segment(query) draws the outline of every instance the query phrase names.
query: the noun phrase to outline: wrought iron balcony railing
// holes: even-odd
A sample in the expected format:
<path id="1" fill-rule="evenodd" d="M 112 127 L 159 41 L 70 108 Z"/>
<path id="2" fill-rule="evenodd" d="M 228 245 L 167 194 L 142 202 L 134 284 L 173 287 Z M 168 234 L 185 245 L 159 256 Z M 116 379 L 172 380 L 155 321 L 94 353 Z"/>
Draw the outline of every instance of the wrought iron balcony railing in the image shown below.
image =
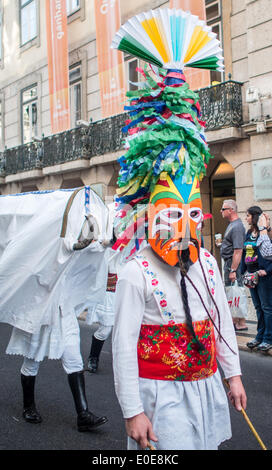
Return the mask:
<path id="1" fill-rule="evenodd" d="M 227 127 L 239 127 L 243 124 L 242 103 L 242 83 L 236 82 L 230 79 L 229 81 L 215 85 L 207 88 L 203 88 L 198 91 L 202 114 L 202 118 L 206 123 L 206 128 L 208 131 Z"/>
<path id="2" fill-rule="evenodd" d="M 111 153 L 121 150 L 124 137 L 122 130 L 127 114 L 121 114 L 112 117 L 91 123 L 86 127 L 80 127 L 46 137 L 38 141 L 34 141 L 20 146 L 7 149 L 0 153 L 0 176 L 8 175 L 76 160 L 83 159 L 89 159 L 95 156 Z M 228 127 L 238 127 L 243 124 L 241 83 L 230 80 L 198 91 L 202 113 L 202 118 L 206 123 L 207 131 Z"/>

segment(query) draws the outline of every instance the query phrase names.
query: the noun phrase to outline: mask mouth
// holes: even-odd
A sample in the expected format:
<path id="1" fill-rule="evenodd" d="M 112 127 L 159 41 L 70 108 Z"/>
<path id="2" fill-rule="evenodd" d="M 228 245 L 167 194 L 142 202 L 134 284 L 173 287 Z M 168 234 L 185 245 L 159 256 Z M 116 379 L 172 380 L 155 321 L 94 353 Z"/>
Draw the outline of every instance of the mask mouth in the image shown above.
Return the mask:
<path id="1" fill-rule="evenodd" d="M 187 249 L 178 249 L 177 255 L 179 261 L 177 266 L 179 266 L 181 271 L 183 275 L 186 275 L 190 267 L 193 263 L 193 262 L 190 257 L 190 253 L 189 246 L 190 245 L 196 248 L 199 256 L 199 243 L 197 239 L 191 238 L 189 243 Z"/>
<path id="2" fill-rule="evenodd" d="M 199 247 L 199 243 L 197 239 L 191 238 L 189 239 L 180 239 L 172 243 L 169 249 L 169 251 L 173 250 L 177 250 L 180 252 L 184 251 L 190 248 L 189 247 L 189 246 L 193 246 L 197 248 Z"/>
<path id="3" fill-rule="evenodd" d="M 178 263 L 180 270 L 183 275 L 186 275 L 192 263 L 190 259 L 190 255 L 189 248 L 185 249 L 187 250 L 179 250 L 177 254 L 178 258 Z"/>

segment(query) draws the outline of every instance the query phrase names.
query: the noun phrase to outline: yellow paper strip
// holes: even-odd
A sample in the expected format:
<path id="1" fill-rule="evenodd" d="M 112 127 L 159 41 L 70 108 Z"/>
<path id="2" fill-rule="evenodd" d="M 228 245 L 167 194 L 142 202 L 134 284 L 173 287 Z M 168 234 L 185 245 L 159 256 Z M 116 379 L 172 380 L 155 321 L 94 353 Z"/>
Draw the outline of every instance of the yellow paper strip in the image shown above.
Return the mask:
<path id="1" fill-rule="evenodd" d="M 193 33 L 187 50 L 186 55 L 184 59 L 184 63 L 186 63 L 200 50 L 212 39 L 209 37 L 207 32 L 203 31 L 202 27 L 198 25 L 199 26 L 196 26 Z"/>
<path id="2" fill-rule="evenodd" d="M 141 24 L 155 46 L 161 57 L 164 63 L 170 62 L 170 58 L 167 52 L 159 31 L 154 18 L 152 18 L 148 20 L 144 20 Z"/>
<path id="3" fill-rule="evenodd" d="M 165 45 L 166 51 L 168 57 L 168 61 L 171 61 L 172 59 L 172 54 L 171 54 L 166 34 L 164 28 L 164 26 L 160 18 L 155 18 L 156 24 L 162 38 L 163 44 Z"/>

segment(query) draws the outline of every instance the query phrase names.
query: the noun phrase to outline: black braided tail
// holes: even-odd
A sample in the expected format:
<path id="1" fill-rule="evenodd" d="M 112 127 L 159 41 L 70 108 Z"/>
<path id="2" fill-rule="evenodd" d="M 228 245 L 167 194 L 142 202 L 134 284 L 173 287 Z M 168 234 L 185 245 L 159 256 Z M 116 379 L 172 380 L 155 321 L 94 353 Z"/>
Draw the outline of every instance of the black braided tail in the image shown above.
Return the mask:
<path id="1" fill-rule="evenodd" d="M 191 334 L 196 343 L 197 349 L 200 351 L 206 350 L 205 349 L 204 345 L 200 342 L 195 333 L 192 320 L 188 299 L 188 294 L 185 279 L 190 266 L 189 249 L 178 252 L 179 263 L 181 275 L 181 279 L 180 282 L 182 299 L 185 312 L 186 319 L 186 323 Z"/>
<path id="2" fill-rule="evenodd" d="M 196 344 L 198 351 L 202 351 L 206 349 L 205 348 L 204 345 L 200 342 L 195 333 L 193 326 L 192 319 L 189 306 L 188 299 L 188 295 L 186 286 L 185 281 L 185 277 L 186 276 L 181 273 L 181 279 L 180 283 L 181 289 L 182 299 L 184 307 L 186 319 L 186 323 L 190 332 L 192 336 L 196 342 Z"/>
<path id="3" fill-rule="evenodd" d="M 203 266 L 201 261 L 200 254 L 199 244 L 198 243 L 196 239 L 194 243 L 198 251 L 198 258 L 204 279 L 207 290 L 209 295 L 212 300 L 217 312 L 218 320 L 218 328 L 211 316 L 209 311 L 205 305 L 204 301 L 200 293 L 197 288 L 187 274 L 187 272 L 185 275 L 188 280 L 197 293 L 206 312 L 209 318 L 218 334 L 219 338 L 219 340 L 224 342 L 233 354 L 237 355 L 235 351 L 232 349 L 224 338 L 221 333 L 221 318 L 218 306 L 210 290 L 208 283 Z"/>
<path id="4" fill-rule="evenodd" d="M 221 333 L 221 322 L 220 313 L 218 307 L 214 298 L 213 297 L 208 284 L 204 269 L 200 259 L 200 251 L 198 241 L 191 239 L 198 251 L 198 258 L 201 268 L 205 283 L 208 293 L 212 300 L 217 312 L 218 320 L 218 328 L 217 326 L 212 318 L 208 309 L 205 305 L 204 301 L 200 293 L 195 285 L 188 275 L 187 273 L 190 267 L 189 260 L 189 249 L 182 252 L 178 252 L 179 263 L 181 275 L 181 282 L 180 280 L 182 298 L 185 311 L 186 318 L 186 322 L 188 326 L 190 332 L 197 343 L 199 350 L 204 350 L 205 348 L 196 336 L 194 330 L 188 301 L 188 297 L 187 290 L 185 282 L 185 278 L 189 281 L 192 286 L 197 293 L 204 308 L 209 318 L 218 334 L 220 341 L 223 341 L 225 343 L 232 353 L 236 355 L 236 352 L 231 348 L 227 342 L 223 337 Z"/>

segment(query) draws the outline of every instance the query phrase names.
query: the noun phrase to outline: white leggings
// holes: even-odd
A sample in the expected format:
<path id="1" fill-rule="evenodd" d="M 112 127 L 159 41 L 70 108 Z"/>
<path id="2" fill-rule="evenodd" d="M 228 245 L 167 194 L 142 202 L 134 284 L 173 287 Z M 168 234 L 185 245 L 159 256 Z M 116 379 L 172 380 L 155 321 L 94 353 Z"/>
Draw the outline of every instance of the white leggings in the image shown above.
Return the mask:
<path id="1" fill-rule="evenodd" d="M 80 350 L 80 332 L 78 322 L 74 314 L 68 314 L 65 316 L 60 318 L 60 326 L 59 328 L 62 332 L 63 351 L 61 357 L 62 365 L 66 373 L 69 374 L 83 370 L 83 362 Z M 24 359 L 21 371 L 22 374 L 28 376 L 36 376 L 38 372 L 41 361 L 36 361 L 35 359 L 31 359 L 24 356 Z M 33 357 L 37 357 L 34 354 Z"/>
<path id="2" fill-rule="evenodd" d="M 79 349 L 77 345 L 76 346 L 72 345 L 73 346 L 67 346 L 61 358 L 63 368 L 67 374 L 69 374 L 83 370 L 83 362 L 81 354 Z M 25 357 L 21 369 L 21 374 L 28 376 L 36 376 L 38 373 L 39 367 L 41 363 L 32 359 Z"/>
<path id="3" fill-rule="evenodd" d="M 95 338 L 101 341 L 105 341 L 109 336 L 111 332 L 113 327 L 111 326 L 104 326 L 102 325 L 95 331 L 94 336 Z"/>

